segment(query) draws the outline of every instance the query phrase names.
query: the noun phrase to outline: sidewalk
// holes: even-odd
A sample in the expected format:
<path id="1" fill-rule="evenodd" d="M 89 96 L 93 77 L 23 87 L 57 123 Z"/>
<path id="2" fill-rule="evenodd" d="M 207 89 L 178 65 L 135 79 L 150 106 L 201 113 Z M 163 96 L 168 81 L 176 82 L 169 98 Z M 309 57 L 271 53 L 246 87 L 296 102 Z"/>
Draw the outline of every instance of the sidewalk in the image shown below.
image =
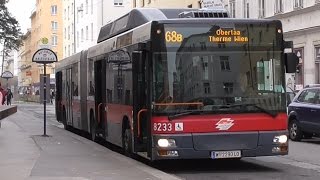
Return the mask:
<path id="1" fill-rule="evenodd" d="M 112 151 L 91 141 L 58 127 L 56 122 L 49 119 L 47 123 L 47 133 L 51 137 L 42 137 L 43 131 L 43 120 L 34 116 L 33 112 L 21 111 L 18 106 L 18 112 L 2 121 L 2 126 L 0 129 L 0 180 L 18 180 L 22 179 L 33 180 L 78 180 L 91 179 L 124 180 L 128 179 L 133 180 L 135 179 L 140 180 L 163 179 L 167 180 L 172 179 L 178 179 L 177 177 L 170 175 L 139 162 Z M 39 109 L 41 105 L 35 107 Z"/>

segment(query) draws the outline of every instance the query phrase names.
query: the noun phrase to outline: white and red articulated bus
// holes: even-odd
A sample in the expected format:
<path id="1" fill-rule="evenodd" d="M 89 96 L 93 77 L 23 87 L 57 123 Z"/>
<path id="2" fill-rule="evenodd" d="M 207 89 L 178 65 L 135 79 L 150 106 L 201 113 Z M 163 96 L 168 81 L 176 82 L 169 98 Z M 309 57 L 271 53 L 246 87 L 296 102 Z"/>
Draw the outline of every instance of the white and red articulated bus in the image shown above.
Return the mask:
<path id="1" fill-rule="evenodd" d="M 101 28 L 97 44 L 85 50 L 59 61 L 56 65 L 56 110 L 57 120 L 65 125 L 65 128 L 74 128 L 89 134 L 94 141 L 98 136 L 113 144 L 123 148 L 126 154 L 137 154 L 152 160 L 174 159 L 231 158 L 284 155 L 288 154 L 288 123 L 286 111 L 286 92 L 285 73 L 295 72 L 298 58 L 292 53 L 284 53 L 285 48 L 292 48 L 292 43 L 284 41 L 282 25 L 279 20 L 251 19 L 238 19 L 228 18 L 228 13 L 211 10 L 187 9 L 159 9 L 145 8 L 134 10 Z"/>

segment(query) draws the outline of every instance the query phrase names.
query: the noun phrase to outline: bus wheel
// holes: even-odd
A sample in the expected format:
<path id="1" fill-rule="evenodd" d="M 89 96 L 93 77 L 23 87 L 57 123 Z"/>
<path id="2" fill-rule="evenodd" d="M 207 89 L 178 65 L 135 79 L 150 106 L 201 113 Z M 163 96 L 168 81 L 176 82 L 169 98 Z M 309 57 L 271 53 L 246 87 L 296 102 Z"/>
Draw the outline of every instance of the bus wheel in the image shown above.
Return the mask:
<path id="1" fill-rule="evenodd" d="M 91 132 L 91 140 L 94 141 L 96 140 L 96 130 L 94 117 L 92 115 L 90 116 L 90 120 L 91 124 L 90 122 Z"/>
<path id="2" fill-rule="evenodd" d="M 63 114 L 63 118 L 62 122 L 64 126 L 64 129 L 67 130 L 68 130 L 67 120 L 66 116 L 66 112 L 64 109 Z"/>
<path id="3" fill-rule="evenodd" d="M 131 130 L 132 129 L 128 128 L 123 131 L 122 140 L 124 154 L 127 156 L 131 156 L 132 150 L 132 141 Z"/>

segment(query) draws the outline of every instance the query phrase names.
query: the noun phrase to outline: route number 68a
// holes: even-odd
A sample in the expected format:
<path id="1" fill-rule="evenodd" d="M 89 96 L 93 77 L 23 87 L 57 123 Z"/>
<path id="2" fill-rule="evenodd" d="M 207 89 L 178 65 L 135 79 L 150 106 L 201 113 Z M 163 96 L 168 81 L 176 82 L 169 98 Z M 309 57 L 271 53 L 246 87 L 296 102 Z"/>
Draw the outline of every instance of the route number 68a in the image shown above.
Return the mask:
<path id="1" fill-rule="evenodd" d="M 167 31 L 165 34 L 166 43 L 167 42 L 174 42 L 172 43 L 178 42 L 178 43 L 182 42 L 183 38 L 182 34 L 178 33 L 175 31 Z"/>
<path id="2" fill-rule="evenodd" d="M 154 123 L 154 131 L 162 132 L 171 131 L 172 131 L 172 123 Z"/>

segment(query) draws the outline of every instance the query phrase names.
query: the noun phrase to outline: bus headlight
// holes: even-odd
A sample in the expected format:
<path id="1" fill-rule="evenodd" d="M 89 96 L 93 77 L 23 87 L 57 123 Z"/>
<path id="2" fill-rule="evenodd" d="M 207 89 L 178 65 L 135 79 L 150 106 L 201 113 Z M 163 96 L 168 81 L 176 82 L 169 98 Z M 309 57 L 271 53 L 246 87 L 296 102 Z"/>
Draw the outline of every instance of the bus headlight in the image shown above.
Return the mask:
<path id="1" fill-rule="evenodd" d="M 287 143 L 288 139 L 287 135 L 281 135 L 279 136 L 275 136 L 273 140 L 274 143 L 281 143 L 282 144 Z"/>
<path id="2" fill-rule="evenodd" d="M 158 142 L 158 146 L 161 147 L 175 147 L 176 145 L 175 140 L 173 139 L 159 139 Z"/>

